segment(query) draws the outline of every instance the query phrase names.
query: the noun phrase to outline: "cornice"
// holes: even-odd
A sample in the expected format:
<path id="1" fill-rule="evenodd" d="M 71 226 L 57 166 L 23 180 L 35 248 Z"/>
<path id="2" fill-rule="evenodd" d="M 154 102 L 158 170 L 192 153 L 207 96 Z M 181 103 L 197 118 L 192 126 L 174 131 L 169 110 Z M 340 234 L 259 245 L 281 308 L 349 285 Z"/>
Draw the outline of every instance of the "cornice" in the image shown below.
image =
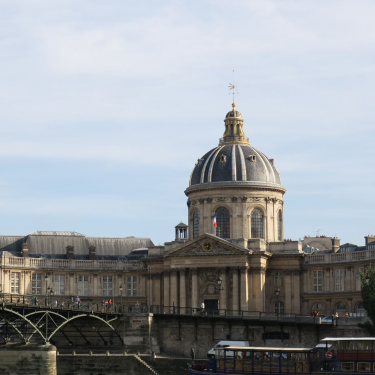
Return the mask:
<path id="1" fill-rule="evenodd" d="M 261 184 L 247 181 L 236 181 L 233 185 L 229 182 L 223 182 L 211 183 L 199 184 L 191 186 L 186 189 L 184 193 L 188 196 L 189 194 L 193 192 L 218 190 L 239 189 L 243 190 L 243 189 L 255 191 L 262 191 L 279 192 L 284 195 L 287 190 L 279 185 L 272 186 L 272 184 L 268 184 L 262 185 Z"/>

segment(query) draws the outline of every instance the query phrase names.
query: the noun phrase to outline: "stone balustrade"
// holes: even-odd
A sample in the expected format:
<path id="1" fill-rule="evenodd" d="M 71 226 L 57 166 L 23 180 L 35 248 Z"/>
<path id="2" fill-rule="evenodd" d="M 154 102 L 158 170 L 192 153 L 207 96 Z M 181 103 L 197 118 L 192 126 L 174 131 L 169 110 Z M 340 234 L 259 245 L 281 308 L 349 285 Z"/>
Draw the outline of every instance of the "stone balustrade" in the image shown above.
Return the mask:
<path id="1" fill-rule="evenodd" d="M 143 270 L 145 268 L 142 262 L 138 261 L 114 260 L 77 260 L 57 259 L 35 258 L 30 258 L 10 257 L 4 256 L 0 258 L 0 264 L 2 267 L 19 268 L 58 269 L 103 270 Z"/>
<path id="2" fill-rule="evenodd" d="M 323 254 L 318 254 L 306 255 L 304 259 L 304 264 L 323 264 L 348 262 L 359 261 L 375 260 L 375 250 L 366 250 L 364 251 L 360 251 L 343 253 Z"/>

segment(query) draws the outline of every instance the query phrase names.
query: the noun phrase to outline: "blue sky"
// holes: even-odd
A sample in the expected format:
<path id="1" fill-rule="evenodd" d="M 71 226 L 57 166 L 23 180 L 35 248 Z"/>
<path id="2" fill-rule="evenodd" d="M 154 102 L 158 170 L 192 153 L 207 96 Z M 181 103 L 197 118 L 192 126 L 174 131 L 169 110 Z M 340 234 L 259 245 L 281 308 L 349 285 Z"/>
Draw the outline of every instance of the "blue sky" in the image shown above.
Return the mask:
<path id="1" fill-rule="evenodd" d="M 149 237 L 157 244 L 174 239 L 174 225 L 187 220 L 185 189 L 195 160 L 217 144 L 223 132 L 223 119 L 231 104 L 228 88 L 234 68 L 239 94 L 235 102 L 245 118 L 245 131 L 251 143 L 275 161 L 287 191 L 285 198 L 285 237 L 296 239 L 317 233 L 340 237 L 342 241 L 363 244 L 365 235 L 375 233 L 373 216 L 375 175 L 374 171 L 375 23 L 375 2 L 370 0 L 289 0 L 220 0 L 158 1 L 0 0 L 0 234 L 27 234 L 37 230 L 72 230 L 92 236 L 122 237 L 131 235 Z"/>

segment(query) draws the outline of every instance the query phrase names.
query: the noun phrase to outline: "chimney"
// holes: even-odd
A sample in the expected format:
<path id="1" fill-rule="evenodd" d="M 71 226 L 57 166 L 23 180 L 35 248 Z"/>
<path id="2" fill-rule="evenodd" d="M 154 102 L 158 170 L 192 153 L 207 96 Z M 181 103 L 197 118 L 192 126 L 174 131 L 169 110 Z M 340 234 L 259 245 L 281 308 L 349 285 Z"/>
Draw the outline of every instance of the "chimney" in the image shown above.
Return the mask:
<path id="1" fill-rule="evenodd" d="M 375 235 L 370 235 L 370 234 L 367 236 L 365 236 L 365 245 L 369 245 L 368 244 L 375 241 Z"/>
<path id="2" fill-rule="evenodd" d="M 94 245 L 90 245 L 89 248 L 89 259 L 92 260 L 96 260 L 96 247 Z"/>
<path id="3" fill-rule="evenodd" d="M 22 245 L 22 256 L 24 257 L 28 257 L 28 246 L 27 242 L 24 242 Z"/>
<path id="4" fill-rule="evenodd" d="M 66 252 L 68 260 L 69 259 L 74 259 L 74 246 L 68 245 L 66 248 Z"/>
<path id="5" fill-rule="evenodd" d="M 333 252 L 337 252 L 338 251 L 340 246 L 340 241 L 341 241 L 338 237 L 334 237 L 330 240 L 332 240 L 332 250 Z"/>

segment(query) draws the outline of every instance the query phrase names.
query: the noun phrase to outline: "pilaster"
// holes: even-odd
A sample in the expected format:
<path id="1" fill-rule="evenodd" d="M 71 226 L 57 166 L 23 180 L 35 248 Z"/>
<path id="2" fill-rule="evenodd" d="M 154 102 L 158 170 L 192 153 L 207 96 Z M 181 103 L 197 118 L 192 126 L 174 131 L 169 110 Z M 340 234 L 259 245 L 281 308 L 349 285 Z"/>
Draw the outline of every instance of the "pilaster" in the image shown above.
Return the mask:
<path id="1" fill-rule="evenodd" d="M 197 268 L 191 268 L 192 276 L 192 301 L 191 306 L 192 308 L 196 308 L 199 306 L 198 303 L 198 279 Z"/>
<path id="2" fill-rule="evenodd" d="M 246 311 L 248 310 L 249 295 L 248 288 L 248 271 L 249 267 L 245 266 L 241 267 L 240 266 L 241 282 L 241 289 L 240 296 L 241 294 L 240 303 L 240 309 Z"/>
<path id="3" fill-rule="evenodd" d="M 180 302 L 179 306 L 183 308 L 187 307 L 186 306 L 186 270 L 184 269 L 180 269 Z"/>
<path id="4" fill-rule="evenodd" d="M 171 276 L 170 280 L 171 288 L 171 305 L 176 306 L 178 305 L 178 299 L 177 280 L 177 269 L 171 269 Z"/>
<path id="5" fill-rule="evenodd" d="M 170 306 L 170 271 L 168 270 L 164 270 L 163 274 L 164 276 L 164 289 L 163 287 L 164 293 L 164 306 Z"/>
<path id="6" fill-rule="evenodd" d="M 239 310 L 239 293 L 238 274 L 238 267 L 231 267 L 232 281 L 233 279 L 232 294 L 233 304 L 232 309 L 235 310 Z"/>

